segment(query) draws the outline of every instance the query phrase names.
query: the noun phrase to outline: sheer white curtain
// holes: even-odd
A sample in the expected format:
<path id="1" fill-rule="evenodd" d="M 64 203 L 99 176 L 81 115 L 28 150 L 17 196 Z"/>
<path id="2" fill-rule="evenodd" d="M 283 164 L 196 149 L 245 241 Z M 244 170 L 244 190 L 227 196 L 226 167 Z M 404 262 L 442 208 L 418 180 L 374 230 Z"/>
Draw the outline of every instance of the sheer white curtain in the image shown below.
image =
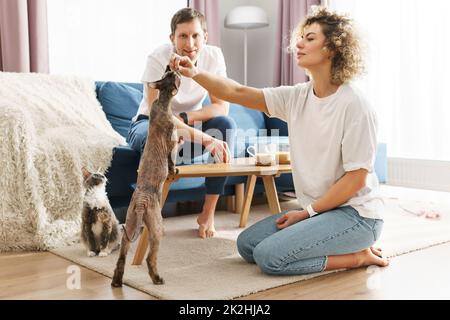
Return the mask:
<path id="1" fill-rule="evenodd" d="M 144 0 L 48 0 L 49 48 L 50 74 L 69 74 L 87 76 L 97 80 L 109 80 L 139 82 L 145 66 L 147 56 L 156 46 L 169 41 L 170 27 L 171 18 L 174 13 L 187 5 L 187 0 L 154 1 Z"/>
<path id="2" fill-rule="evenodd" d="M 379 0 L 375 1 L 329 0 L 330 7 L 341 12 L 348 12 L 357 22 L 367 48 L 367 74 L 355 83 L 363 90 L 377 112 L 380 126 L 380 140 L 387 142 L 389 157 L 443 160 L 450 161 L 450 103 L 446 97 L 450 88 L 450 35 L 450 20 L 448 16 L 450 9 L 450 0 Z"/>

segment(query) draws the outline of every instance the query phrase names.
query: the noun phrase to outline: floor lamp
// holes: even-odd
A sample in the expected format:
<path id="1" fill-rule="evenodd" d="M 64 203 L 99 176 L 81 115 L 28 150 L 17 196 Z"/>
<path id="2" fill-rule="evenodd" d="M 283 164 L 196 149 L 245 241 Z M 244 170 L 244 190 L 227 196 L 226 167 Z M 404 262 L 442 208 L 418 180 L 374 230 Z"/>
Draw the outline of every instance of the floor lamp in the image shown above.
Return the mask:
<path id="1" fill-rule="evenodd" d="M 254 6 L 240 6 L 231 10 L 226 16 L 224 24 L 225 28 L 234 29 L 244 29 L 244 84 L 247 85 L 247 29 L 254 29 L 268 26 L 269 24 L 267 15 L 264 10 L 258 7 Z"/>

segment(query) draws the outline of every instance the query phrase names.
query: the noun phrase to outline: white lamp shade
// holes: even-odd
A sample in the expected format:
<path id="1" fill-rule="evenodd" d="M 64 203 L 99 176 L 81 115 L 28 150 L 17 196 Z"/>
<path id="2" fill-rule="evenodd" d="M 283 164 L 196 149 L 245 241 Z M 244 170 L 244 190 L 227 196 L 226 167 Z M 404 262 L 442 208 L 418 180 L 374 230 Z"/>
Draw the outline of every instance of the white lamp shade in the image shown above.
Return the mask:
<path id="1" fill-rule="evenodd" d="M 258 7 L 254 6 L 240 6 L 231 10 L 227 15 L 224 22 L 225 28 L 236 29 L 252 29 L 264 27 L 269 25 L 268 19 L 267 15 L 264 10 Z"/>

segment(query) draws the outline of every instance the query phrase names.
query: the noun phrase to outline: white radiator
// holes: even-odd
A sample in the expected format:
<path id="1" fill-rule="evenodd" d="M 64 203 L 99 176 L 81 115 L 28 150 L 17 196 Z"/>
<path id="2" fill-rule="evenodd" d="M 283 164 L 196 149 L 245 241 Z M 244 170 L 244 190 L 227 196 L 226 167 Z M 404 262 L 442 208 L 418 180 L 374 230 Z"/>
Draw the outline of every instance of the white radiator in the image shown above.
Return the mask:
<path id="1" fill-rule="evenodd" d="M 399 186 L 444 191 L 450 191 L 450 162 L 446 161 L 425 160 L 394 158 L 388 158 L 387 165 L 388 169 L 387 176 L 387 184 Z"/>

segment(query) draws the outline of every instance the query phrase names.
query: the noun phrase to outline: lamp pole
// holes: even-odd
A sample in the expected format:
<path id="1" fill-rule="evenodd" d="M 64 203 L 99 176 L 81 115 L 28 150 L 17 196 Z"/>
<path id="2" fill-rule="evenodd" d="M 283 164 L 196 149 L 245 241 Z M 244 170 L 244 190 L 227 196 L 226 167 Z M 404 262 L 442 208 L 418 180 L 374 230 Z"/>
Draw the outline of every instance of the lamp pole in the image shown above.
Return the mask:
<path id="1" fill-rule="evenodd" d="M 244 29 L 244 85 L 248 86 L 247 85 L 248 81 L 247 76 L 248 72 L 247 68 L 248 64 L 248 29 L 254 29 L 268 26 L 269 23 L 267 15 L 264 10 L 256 6 L 238 6 L 230 11 L 226 16 L 224 23 L 225 28 L 236 29 Z"/>
<path id="2" fill-rule="evenodd" d="M 244 85 L 247 86 L 247 29 L 245 29 L 244 32 Z"/>

